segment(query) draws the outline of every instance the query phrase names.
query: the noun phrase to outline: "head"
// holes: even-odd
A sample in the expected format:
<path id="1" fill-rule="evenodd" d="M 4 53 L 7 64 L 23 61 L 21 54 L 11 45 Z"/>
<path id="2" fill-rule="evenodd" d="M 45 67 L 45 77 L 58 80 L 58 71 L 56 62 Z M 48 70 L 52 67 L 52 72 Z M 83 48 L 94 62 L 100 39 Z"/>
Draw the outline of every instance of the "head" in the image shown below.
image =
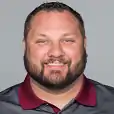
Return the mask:
<path id="1" fill-rule="evenodd" d="M 50 2 L 48 3 L 44 3 L 39 6 L 32 11 L 27 17 L 24 28 L 24 37 L 23 41 L 25 46 L 24 60 L 25 68 L 28 73 L 34 81 L 46 88 L 52 90 L 56 90 L 63 89 L 67 87 L 77 80 L 79 76 L 83 74 L 86 64 L 87 60 L 86 51 L 86 39 L 85 34 L 84 23 L 82 18 L 79 13 L 74 10 L 70 7 L 62 3 L 58 2 Z"/>

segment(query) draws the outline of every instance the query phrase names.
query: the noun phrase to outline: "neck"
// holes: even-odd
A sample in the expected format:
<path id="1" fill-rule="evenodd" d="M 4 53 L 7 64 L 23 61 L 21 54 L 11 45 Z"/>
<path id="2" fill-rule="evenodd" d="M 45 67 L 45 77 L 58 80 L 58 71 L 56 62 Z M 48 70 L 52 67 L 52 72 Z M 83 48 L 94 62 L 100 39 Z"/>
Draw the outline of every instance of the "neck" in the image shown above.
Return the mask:
<path id="1" fill-rule="evenodd" d="M 83 75 L 79 76 L 77 80 L 72 84 L 68 87 L 63 90 L 57 91 L 52 91 L 45 88 L 40 85 L 33 80 L 31 78 L 31 81 L 30 81 L 32 89 L 35 95 L 39 98 L 48 102 L 49 103 L 50 103 L 61 109 L 74 98 L 76 98 L 76 97 L 80 91 L 82 87 L 83 83 Z"/>

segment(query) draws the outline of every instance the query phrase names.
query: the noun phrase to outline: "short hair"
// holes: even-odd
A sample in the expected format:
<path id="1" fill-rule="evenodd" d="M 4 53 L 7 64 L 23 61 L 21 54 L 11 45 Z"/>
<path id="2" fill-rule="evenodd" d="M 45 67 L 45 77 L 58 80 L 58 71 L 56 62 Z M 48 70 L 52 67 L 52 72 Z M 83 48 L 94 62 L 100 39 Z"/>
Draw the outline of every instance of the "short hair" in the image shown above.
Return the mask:
<path id="1" fill-rule="evenodd" d="M 56 11 L 60 12 L 65 11 L 65 10 L 71 12 L 69 13 L 73 14 L 74 17 L 78 20 L 79 24 L 79 28 L 83 38 L 84 36 L 85 38 L 85 33 L 84 22 L 80 14 L 69 6 L 61 2 L 48 2 L 44 3 L 37 7 L 30 13 L 29 14 L 26 19 L 25 21 L 24 28 L 24 39 L 25 41 L 28 35 L 28 33 L 31 27 L 30 26 L 32 18 L 39 12 L 41 11 L 45 11 L 49 12 L 52 11 Z"/>

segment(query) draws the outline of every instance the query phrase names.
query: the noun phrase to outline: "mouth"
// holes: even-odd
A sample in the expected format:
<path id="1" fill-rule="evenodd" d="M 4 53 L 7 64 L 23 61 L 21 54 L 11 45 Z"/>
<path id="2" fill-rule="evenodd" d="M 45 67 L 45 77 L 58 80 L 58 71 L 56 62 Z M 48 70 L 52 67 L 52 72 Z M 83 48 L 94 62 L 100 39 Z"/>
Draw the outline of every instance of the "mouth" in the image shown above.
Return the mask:
<path id="1" fill-rule="evenodd" d="M 45 64 L 45 67 L 52 69 L 58 70 L 62 70 L 62 68 L 65 68 L 66 64 L 62 63 L 59 62 L 59 61 L 55 61 L 52 63 Z"/>

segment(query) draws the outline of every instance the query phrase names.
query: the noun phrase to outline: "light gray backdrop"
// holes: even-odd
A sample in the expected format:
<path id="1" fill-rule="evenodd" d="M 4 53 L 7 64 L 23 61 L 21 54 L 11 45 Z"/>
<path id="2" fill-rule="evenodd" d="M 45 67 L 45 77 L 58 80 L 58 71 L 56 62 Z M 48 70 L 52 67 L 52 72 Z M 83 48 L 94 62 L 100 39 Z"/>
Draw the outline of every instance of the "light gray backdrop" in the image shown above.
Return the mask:
<path id="1" fill-rule="evenodd" d="M 85 22 L 85 25 L 88 44 L 87 42 L 88 62 L 85 72 L 85 73 L 88 77 L 108 85 L 114 86 L 114 33 L 114 0 L 59 0 L 69 5 L 75 9 L 80 12 Z M 29 12 L 35 8 L 38 5 L 44 1 L 45 0 L 1 0 L 0 3 L 0 90 L 2 90 L 17 83 L 22 82 L 26 74 L 23 64 L 23 48 L 22 44 L 23 34 L 23 27 L 25 19 Z"/>

